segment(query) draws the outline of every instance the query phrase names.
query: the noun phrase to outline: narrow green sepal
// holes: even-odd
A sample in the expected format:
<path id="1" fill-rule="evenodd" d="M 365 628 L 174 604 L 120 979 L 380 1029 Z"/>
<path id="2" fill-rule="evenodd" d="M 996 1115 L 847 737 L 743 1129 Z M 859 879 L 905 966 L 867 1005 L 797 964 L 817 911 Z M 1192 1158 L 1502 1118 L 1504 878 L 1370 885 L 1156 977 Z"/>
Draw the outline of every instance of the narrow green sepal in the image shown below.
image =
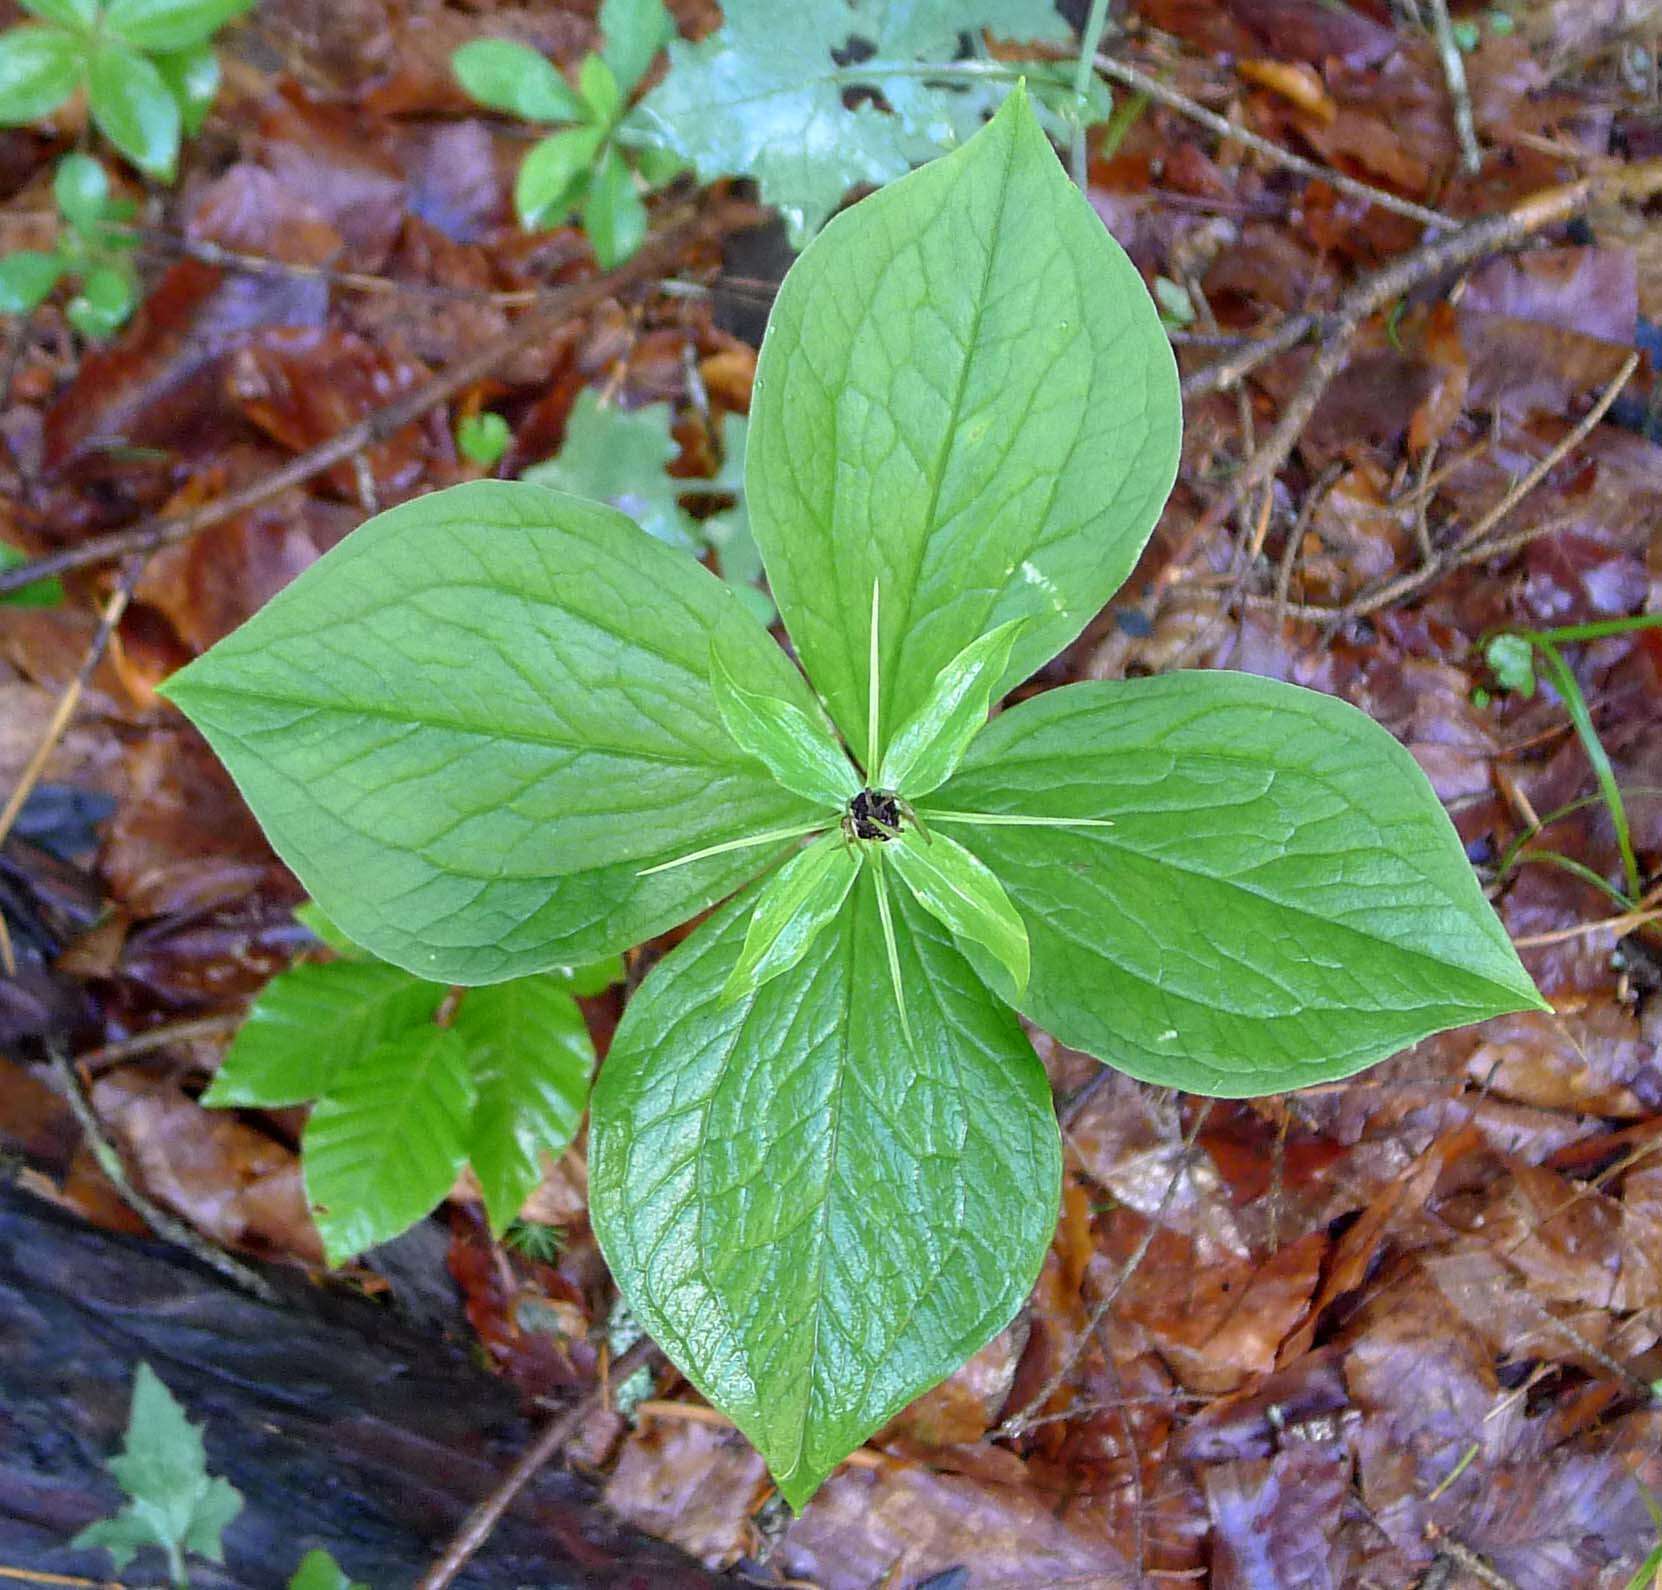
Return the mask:
<path id="1" fill-rule="evenodd" d="M 839 834 L 828 834 L 790 859 L 760 891 L 741 953 L 721 993 L 722 1005 L 738 1002 L 802 960 L 823 928 L 838 915 L 860 868 L 860 854 Z"/>

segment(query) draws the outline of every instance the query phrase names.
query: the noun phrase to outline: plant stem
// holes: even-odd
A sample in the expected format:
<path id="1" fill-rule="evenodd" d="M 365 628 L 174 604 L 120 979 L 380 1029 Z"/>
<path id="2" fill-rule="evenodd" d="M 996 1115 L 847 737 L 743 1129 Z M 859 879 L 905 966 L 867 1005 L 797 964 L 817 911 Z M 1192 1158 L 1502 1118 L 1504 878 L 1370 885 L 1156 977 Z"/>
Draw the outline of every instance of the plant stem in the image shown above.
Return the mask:
<path id="1" fill-rule="evenodd" d="M 1083 113 L 1086 94 L 1093 74 L 1094 62 L 1108 18 L 1107 0 L 1093 0 L 1082 35 L 1081 51 L 1077 62 L 1073 86 L 1075 104 L 1071 149 L 1071 169 L 1076 184 L 1083 193 L 1088 189 L 1087 154 Z"/>

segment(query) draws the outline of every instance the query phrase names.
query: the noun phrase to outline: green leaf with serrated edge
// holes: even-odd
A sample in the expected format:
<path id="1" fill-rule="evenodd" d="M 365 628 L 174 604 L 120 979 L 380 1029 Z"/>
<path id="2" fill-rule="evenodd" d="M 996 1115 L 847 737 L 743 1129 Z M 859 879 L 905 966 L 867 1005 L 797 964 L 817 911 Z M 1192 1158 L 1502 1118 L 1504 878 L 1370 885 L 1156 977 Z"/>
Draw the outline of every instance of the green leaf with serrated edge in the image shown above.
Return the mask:
<path id="1" fill-rule="evenodd" d="M 806 667 L 850 745 L 866 744 L 870 591 L 882 583 L 880 723 L 890 732 L 921 707 L 941 671 L 978 635 L 1025 617 L 995 697 L 1069 643 L 1133 567 L 1173 479 L 1181 424 L 1175 361 L 1140 276 L 1064 173 L 1019 95 L 968 146 L 866 199 L 832 223 L 790 270 L 775 303 L 758 365 L 747 461 L 747 504 L 775 598 Z"/>
<path id="2" fill-rule="evenodd" d="M 153 63 L 122 45 L 107 43 L 96 51 L 88 71 L 88 103 L 92 118 L 101 133 L 132 163 L 147 174 L 164 181 L 172 181 L 180 143 L 182 121 L 178 102 Z"/>
<path id="3" fill-rule="evenodd" d="M 791 858 L 759 890 L 740 956 L 722 991 L 722 1000 L 728 1003 L 752 996 L 758 988 L 797 965 L 811 948 L 816 938 L 841 910 L 860 868 L 860 854 L 839 832 L 827 834 Z"/>
<path id="4" fill-rule="evenodd" d="M 543 1177 L 542 1155 L 557 1158 L 572 1141 L 586 1107 L 595 1054 L 585 1020 L 562 979 L 555 976 L 528 976 L 466 993 L 450 1028 L 464 1043 L 477 1094 L 467 1141 L 469 1159 L 481 1185 L 493 1234 L 501 1235 Z"/>
<path id="5" fill-rule="evenodd" d="M 1018 1003 L 1029 981 L 1030 957 L 1028 934 L 1022 919 L 995 875 L 970 851 L 943 833 L 922 834 L 916 827 L 908 827 L 884 847 L 884 857 L 923 908 L 948 928 L 965 954 L 973 957 L 978 946 L 1004 975 L 988 979 L 1008 1003 Z"/>
<path id="6" fill-rule="evenodd" d="M 321 943 L 331 950 L 338 958 L 360 962 L 372 958 L 366 950 L 348 937 L 313 901 L 307 901 L 296 907 L 293 913 L 295 920 Z"/>
<path id="7" fill-rule="evenodd" d="M 676 34 L 675 22 L 660 0 L 602 0 L 598 20 L 603 43 L 602 52 L 624 93 L 631 91 L 644 75 L 658 53 Z"/>
<path id="8" fill-rule="evenodd" d="M 154 57 L 155 64 L 179 105 L 183 133 L 190 137 L 200 131 L 219 91 L 221 76 L 218 56 L 212 46 L 205 44 L 186 50 L 160 54 Z"/>
<path id="9" fill-rule="evenodd" d="M 454 1031 L 428 1026 L 389 1039 L 340 1072 L 310 1114 L 302 1139 L 302 1168 L 308 1199 L 330 1264 L 337 1264 L 394 1237 L 428 1214 L 448 1193 L 466 1161 L 475 1090 L 465 1043 Z"/>
<path id="10" fill-rule="evenodd" d="M 0 33 L 0 125 L 20 125 L 38 120 L 54 111 L 78 87 L 85 69 L 85 46 L 79 36 L 55 27 L 23 26 Z"/>
<path id="11" fill-rule="evenodd" d="M 300 964 L 272 979 L 258 997 L 228 1049 L 203 1102 L 211 1106 L 283 1107 L 308 1102 L 328 1090 L 332 1082 L 387 1040 L 430 1024 L 445 988 L 383 962 L 342 960 L 326 964 Z"/>
<path id="12" fill-rule="evenodd" d="M 129 1500 L 119 1513 L 83 1529 L 70 1544 L 76 1548 L 107 1548 L 118 1571 L 124 1570 L 138 1551 L 152 1545 L 166 1553 L 171 1580 L 177 1585 L 186 1584 L 186 1555 L 194 1554 L 216 1563 L 223 1563 L 222 1531 L 242 1511 L 242 1496 L 224 1479 L 209 1476 L 201 1429 L 186 1418 L 185 1413 L 147 1363 L 140 1362 L 135 1376 L 131 1409 L 122 1452 L 108 1465 Z"/>
<path id="13" fill-rule="evenodd" d="M 989 995 L 939 926 L 907 899 L 896 898 L 896 929 L 915 1047 L 902 1043 L 869 869 L 865 870 L 843 911 L 797 966 L 736 1005 L 719 996 L 741 952 L 754 896 L 735 902 L 656 967 L 629 1005 L 595 1089 L 590 1128 L 591 1216 L 607 1260 L 635 1316 L 700 1391 L 739 1426 L 768 1462 L 788 1503 L 799 1509 L 840 1459 L 919 1393 L 949 1373 L 1007 1323 L 1027 1295 L 1056 1224 L 1060 1179 L 1060 1141 L 1045 1075 L 1013 1014 Z"/>
<path id="14" fill-rule="evenodd" d="M 613 69 L 601 54 L 590 54 L 584 58 L 579 67 L 578 90 L 588 108 L 592 121 L 608 127 L 622 110 L 623 93 Z"/>
<path id="15" fill-rule="evenodd" d="M 691 547 L 693 540 L 690 522 L 678 505 L 678 495 L 689 483 L 671 479 L 664 470 L 680 451 L 670 432 L 673 412 L 669 403 L 655 403 L 629 412 L 601 404 L 591 388 L 581 390 L 566 423 L 564 439 L 558 456 L 524 470 L 524 481 L 608 504 L 629 516 L 651 535 L 672 546 Z"/>
<path id="16" fill-rule="evenodd" d="M 852 186 L 890 182 L 915 163 L 962 143 L 1014 82 L 1008 66 L 989 62 L 987 77 L 931 80 L 919 64 L 952 62 L 964 35 L 986 28 L 1003 38 L 1024 41 L 1071 39 L 1071 31 L 1049 0 L 966 0 L 900 5 L 878 0 L 802 0 L 791 8 L 789 27 L 781 27 L 776 0 L 727 0 L 723 27 L 699 44 L 669 43 L 670 71 L 629 120 L 640 133 L 690 163 L 705 181 L 736 174 L 756 177 L 765 200 L 783 214 L 798 247 L 818 228 Z M 890 110 L 879 110 L 867 95 L 851 109 L 844 100 L 853 87 L 874 90 Z"/>
<path id="17" fill-rule="evenodd" d="M 534 146 L 522 162 L 516 177 L 514 198 L 516 213 L 524 227 L 532 230 L 560 222 L 580 198 L 589 179 L 591 167 L 605 133 L 596 127 L 576 127 L 549 135 Z"/>
<path id="18" fill-rule="evenodd" d="M 20 250 L 0 258 L 0 314 L 22 315 L 30 313 L 49 295 L 62 275 L 62 263 L 56 254 L 30 250 Z"/>
<path id="19" fill-rule="evenodd" d="M 633 255 L 647 236 L 648 216 L 635 183 L 634 175 L 616 147 L 611 145 L 605 152 L 590 184 L 583 208 L 583 225 L 598 263 L 604 268 L 611 269 Z"/>
<path id="20" fill-rule="evenodd" d="M 1144 680 L 1064 686 L 1006 711 L 983 732 L 937 800 L 953 810 L 1112 820 L 1109 827 L 954 826 L 954 834 L 995 872 L 1024 918 L 1032 945 L 1032 974 L 1021 1010 L 1056 1037 L 1146 1081 L 1231 1097 L 1277 1092 L 1346 1076 L 1437 1031 L 1510 1011 L 1545 1007 L 1475 880 L 1458 838 L 1418 765 L 1384 730 L 1346 703 L 1296 687 L 1236 673 L 1182 673 Z"/>
<path id="21" fill-rule="evenodd" d="M 368 1587 L 350 1579 L 328 1552 L 319 1548 L 314 1548 L 306 1553 L 288 1584 L 287 1590 L 368 1590 Z"/>
<path id="22" fill-rule="evenodd" d="M 106 0 L 102 18 L 105 31 L 146 52 L 174 52 L 188 50 L 206 42 L 211 36 L 230 21 L 252 9 L 257 0 Z"/>
<path id="23" fill-rule="evenodd" d="M 550 61 L 528 46 L 505 39 L 479 39 L 459 47 L 452 57 L 452 69 L 467 94 L 484 106 L 535 121 L 584 121 L 588 115 L 582 101 Z"/>
<path id="24" fill-rule="evenodd" d="M 100 162 L 89 156 L 71 153 L 60 161 L 54 174 L 53 187 L 55 202 L 67 222 L 83 232 L 91 231 L 103 217 L 109 198 L 109 178 Z"/>
<path id="25" fill-rule="evenodd" d="M 915 800 L 937 788 L 955 769 L 972 739 L 985 725 L 997 684 L 1004 676 L 1011 648 L 1025 621 L 1017 618 L 972 641 L 937 676 L 931 691 L 910 719 L 894 733 L 886 750 L 877 783 Z"/>
<path id="26" fill-rule="evenodd" d="M 717 578 L 611 509 L 520 483 L 485 481 L 414 500 L 378 516 L 300 575 L 251 620 L 161 687 L 205 731 L 282 857 L 344 933 L 379 956 L 440 982 L 484 983 L 613 954 L 682 922 L 756 874 L 783 844 L 731 850 L 642 878 L 642 871 L 707 847 L 806 823 L 819 811 L 783 789 L 729 740 L 707 680 L 710 639 L 754 687 L 813 708 L 812 695 L 784 653 Z"/>
<path id="27" fill-rule="evenodd" d="M 19 0 L 22 9 L 43 21 L 70 29 L 90 30 L 97 21 L 98 0 Z"/>
<path id="28" fill-rule="evenodd" d="M 861 780 L 820 713 L 807 712 L 793 702 L 752 691 L 739 684 L 713 645 L 711 651 L 711 684 L 726 731 L 738 746 L 759 761 L 782 786 L 819 805 L 835 808 L 841 807 L 861 789 Z"/>

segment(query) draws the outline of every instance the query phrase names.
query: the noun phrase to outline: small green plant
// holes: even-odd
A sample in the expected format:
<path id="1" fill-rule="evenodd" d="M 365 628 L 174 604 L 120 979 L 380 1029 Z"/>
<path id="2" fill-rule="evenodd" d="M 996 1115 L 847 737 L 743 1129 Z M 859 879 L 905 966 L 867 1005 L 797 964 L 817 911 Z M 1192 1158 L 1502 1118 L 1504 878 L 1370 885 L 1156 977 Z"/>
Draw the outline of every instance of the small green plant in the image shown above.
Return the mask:
<path id="1" fill-rule="evenodd" d="M 618 507 L 656 539 L 691 552 L 715 551 L 722 575 L 745 603 L 765 624 L 775 616 L 771 599 L 757 586 L 763 571 L 744 506 L 743 463 L 749 424 L 743 418 L 727 417 L 722 428 L 722 469 L 712 481 L 673 479 L 664 472 L 681 450 L 671 434 L 674 413 L 670 403 L 656 403 L 628 412 L 606 404 L 586 389 L 579 394 L 568 420 L 563 444 L 557 456 L 523 471 L 522 480 Z M 682 509 L 683 497 L 719 498 L 733 505 L 700 521 Z"/>
<path id="2" fill-rule="evenodd" d="M 455 436 L 458 449 L 465 458 L 485 469 L 493 468 L 505 454 L 512 439 L 507 420 L 491 410 L 465 416 L 456 425 Z"/>
<path id="3" fill-rule="evenodd" d="M 1020 91 L 963 148 L 859 202 L 808 247 L 781 286 L 759 360 L 747 448 L 745 504 L 801 672 L 727 586 L 614 510 L 525 483 L 474 482 L 399 506 L 365 526 L 164 688 L 208 735 L 284 857 L 352 937 L 422 977 L 483 984 L 614 953 L 727 902 L 653 968 L 626 1008 L 590 1105 L 591 1218 L 624 1299 L 671 1358 L 755 1443 L 797 1508 L 851 1448 L 994 1336 L 1026 1298 L 1056 1225 L 1062 1154 L 1046 1076 L 1017 1016 L 1146 1081 L 1222 1096 L 1275 1092 L 1346 1075 L 1439 1029 L 1543 1004 L 1486 901 L 1428 781 L 1398 742 L 1346 703 L 1254 676 L 1198 672 L 1052 688 L 988 721 L 990 707 L 1077 637 L 1135 566 L 1175 475 L 1181 417 L 1174 357 L 1142 279 L 1064 172 Z"/>
<path id="4" fill-rule="evenodd" d="M 464 1163 L 474 1166 L 493 1231 L 504 1232 L 543 1175 L 542 1156 L 562 1153 L 581 1122 L 594 1063 L 593 1047 L 575 995 L 597 992 L 623 975 L 616 958 L 583 968 L 559 968 L 459 994 L 376 959 L 339 931 L 314 905 L 300 919 L 338 958 L 294 966 L 268 983 L 233 1041 L 203 1102 L 211 1106 L 275 1108 L 316 1101 L 302 1141 L 302 1165 L 309 1199 L 328 1257 L 338 1263 L 397 1234 L 430 1212 L 449 1192 Z"/>
<path id="5" fill-rule="evenodd" d="M 660 0 L 604 0 L 599 14 L 602 48 L 581 61 L 575 90 L 549 61 L 526 45 L 503 39 L 480 39 L 464 45 L 453 54 L 453 70 L 465 90 L 482 105 L 533 121 L 561 126 L 534 146 L 520 165 L 514 192 L 516 212 L 527 231 L 554 225 L 578 210 L 598 262 L 608 268 L 632 256 L 646 235 L 647 217 L 630 160 L 626 158 L 618 137 L 632 93 L 675 28 Z M 677 166 L 657 154 L 641 154 L 635 159 L 649 185 L 659 185 Z"/>
<path id="6" fill-rule="evenodd" d="M 174 179 L 181 137 L 198 131 L 219 89 L 219 65 L 209 41 L 222 25 L 251 8 L 256 0 L 19 0 L 25 10 L 40 20 L 0 33 L 0 125 L 22 125 L 47 117 L 84 86 L 92 120 L 104 137 L 139 170 L 164 182 Z"/>
<path id="7" fill-rule="evenodd" d="M 31 607 L 53 607 L 61 604 L 64 598 L 61 582 L 55 579 L 46 579 L 0 597 L 0 606 Z M 0 572 L 22 566 L 30 560 L 25 554 L 8 543 L 0 542 Z M 5 264 L 0 260 L 0 269 Z"/>
<path id="8" fill-rule="evenodd" d="M 124 227 L 134 213 L 133 203 L 113 198 L 104 166 L 89 156 L 71 153 L 60 162 L 54 177 L 54 195 L 63 224 L 55 249 L 48 251 L 19 250 L 0 259 L 0 313 L 23 314 L 31 313 L 64 278 L 80 282 L 80 289 L 66 307 L 66 318 L 83 335 L 96 338 L 112 333 L 126 323 L 137 301 L 137 278 L 130 258 L 138 239 Z"/>

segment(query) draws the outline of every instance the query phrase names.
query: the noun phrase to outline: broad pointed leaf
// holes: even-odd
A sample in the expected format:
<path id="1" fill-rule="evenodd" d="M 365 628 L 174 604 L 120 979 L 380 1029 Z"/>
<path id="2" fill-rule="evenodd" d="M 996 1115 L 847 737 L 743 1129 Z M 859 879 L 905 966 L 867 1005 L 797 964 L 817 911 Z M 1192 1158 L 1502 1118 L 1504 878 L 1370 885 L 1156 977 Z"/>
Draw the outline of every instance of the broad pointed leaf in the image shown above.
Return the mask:
<path id="1" fill-rule="evenodd" d="M 648 229 L 648 215 L 636 186 L 634 175 L 616 147 L 608 146 L 590 183 L 583 210 L 583 224 L 598 263 L 609 270 L 632 256 L 644 240 Z"/>
<path id="2" fill-rule="evenodd" d="M 581 126 L 557 131 L 537 143 L 523 159 L 516 177 L 514 196 L 516 213 L 524 227 L 532 230 L 559 222 L 573 208 L 582 194 L 605 133 L 598 127 Z"/>
<path id="3" fill-rule="evenodd" d="M 586 1022 L 561 977 L 538 974 L 467 992 L 450 1028 L 464 1043 L 477 1094 L 468 1141 L 468 1156 L 481 1185 L 492 1230 L 498 1234 L 505 1230 L 543 1177 L 542 1155 L 557 1158 L 573 1140 L 586 1106 L 595 1056 Z"/>
<path id="4" fill-rule="evenodd" d="M 1136 270 L 1068 179 L 1020 94 L 966 147 L 870 197 L 837 219 L 791 269 L 776 300 L 758 369 L 747 464 L 747 502 L 775 598 L 807 669 L 849 744 L 866 744 L 869 607 L 874 582 L 882 586 L 880 722 L 888 732 L 924 703 L 938 675 L 974 638 L 1012 619 L 1027 618 L 994 695 L 1053 656 L 1100 608 L 1133 567 L 1174 477 L 1180 422 L 1175 363 L 1155 309 Z"/>
<path id="5" fill-rule="evenodd" d="M 826 835 L 793 857 L 759 890 L 739 958 L 723 990 L 722 998 L 729 1003 L 750 996 L 761 986 L 794 967 L 808 953 L 819 934 L 840 912 L 861 866 L 858 853 L 840 832 Z"/>
<path id="6" fill-rule="evenodd" d="M 820 714 L 804 712 L 796 703 L 746 689 L 735 679 L 716 648 L 711 649 L 711 683 L 726 729 L 736 744 L 763 764 L 779 783 L 808 800 L 833 808 L 843 806 L 861 787 L 859 777 Z"/>
<path id="7" fill-rule="evenodd" d="M 755 874 L 780 847 L 736 850 L 643 877 L 644 870 L 716 844 L 803 823 L 818 811 L 776 784 L 726 735 L 707 677 L 712 636 L 757 687 L 811 708 L 807 686 L 771 638 L 714 576 L 612 510 L 519 483 L 477 482 L 402 505 L 374 519 L 305 572 L 250 621 L 163 687 L 208 735 L 282 856 L 341 930 L 374 953 L 435 981 L 484 982 L 605 957 L 684 920 Z"/>
<path id="8" fill-rule="evenodd" d="M 974 640 L 939 673 L 928 696 L 890 740 L 877 781 L 882 788 L 895 790 L 913 801 L 937 788 L 955 769 L 972 739 L 985 725 L 994 697 L 993 693 L 1004 676 L 1012 646 L 1025 620 L 1013 620 Z"/>
<path id="9" fill-rule="evenodd" d="M 63 264 L 58 254 L 32 250 L 20 250 L 0 257 L 0 315 L 22 315 L 30 313 L 52 292 L 63 272 Z"/>
<path id="10" fill-rule="evenodd" d="M 1227 1097 L 1271 1093 L 1345 1076 L 1434 1032 L 1508 1011 L 1545 1007 L 1476 882 L 1457 836 L 1422 772 L 1402 747 L 1362 713 L 1333 698 L 1248 675 L 1185 673 L 1123 683 L 1083 683 L 1051 691 L 1001 714 L 978 739 L 938 800 L 950 809 L 1112 820 L 1109 828 L 954 826 L 954 832 L 997 874 L 1029 927 L 1033 970 L 1022 1011 L 1059 1038 L 1145 1080 Z"/>
<path id="11" fill-rule="evenodd" d="M 649 67 L 661 48 L 677 35 L 675 24 L 661 0 L 602 0 L 598 17 L 603 44 L 602 52 L 624 92 L 632 91 Z"/>
<path id="12" fill-rule="evenodd" d="M 389 1039 L 339 1074 L 311 1113 L 302 1141 L 302 1163 L 306 1189 L 329 1262 L 337 1264 L 397 1235 L 430 1212 L 449 1191 L 468 1156 L 469 1123 L 476 1093 L 464 1042 L 455 1032 L 431 1026 Z"/>
<path id="13" fill-rule="evenodd" d="M 910 826 L 882 850 L 883 862 L 891 865 L 921 906 L 949 929 L 964 952 L 973 957 L 978 946 L 1004 975 L 994 980 L 999 993 L 1013 1004 L 1019 1001 L 1029 981 L 1030 960 L 1029 941 L 1024 922 L 996 877 L 974 854 L 942 832 L 927 836 Z"/>
<path id="14" fill-rule="evenodd" d="M 179 103 L 154 64 L 130 48 L 107 42 L 92 55 L 88 75 L 88 104 L 94 123 L 118 150 L 144 173 L 165 181 L 172 181 L 180 143 L 182 120 Z"/>
<path id="15" fill-rule="evenodd" d="M 752 901 L 736 901 L 657 968 L 630 1004 L 598 1083 L 591 1116 L 591 1192 L 594 1227 L 634 1314 L 689 1377 L 761 1450 L 788 1501 L 799 1509 L 839 1460 L 916 1395 L 956 1367 L 1008 1321 L 1027 1294 L 1055 1225 L 1059 1188 L 1059 1139 L 1044 1073 L 1013 1015 L 990 997 L 940 927 L 908 901 L 897 902 L 897 933 L 916 1049 L 905 1048 L 889 983 L 869 868 L 842 913 L 797 966 L 737 1005 L 719 997 L 741 950 Z"/>
<path id="16" fill-rule="evenodd" d="M 106 0 L 103 11 L 104 29 L 144 52 L 171 52 L 187 50 L 206 42 L 216 31 L 235 18 L 252 9 L 257 0 Z"/>
<path id="17" fill-rule="evenodd" d="M 228 1049 L 203 1102 L 211 1106 L 284 1107 L 308 1102 L 326 1091 L 334 1079 L 388 1039 L 429 1024 L 445 989 L 383 962 L 342 960 L 323 965 L 302 964 L 278 975 L 262 991 Z"/>
<path id="18" fill-rule="evenodd" d="M 51 113 L 75 90 L 85 72 L 85 45 L 78 36 L 58 27 L 24 26 L 0 32 L 0 125 L 13 126 L 32 122 Z"/>
<path id="19" fill-rule="evenodd" d="M 464 89 L 480 104 L 534 121 L 583 121 L 587 111 L 580 97 L 546 58 L 526 45 L 511 40 L 494 38 L 473 40 L 457 49 L 452 58 L 452 69 Z"/>

